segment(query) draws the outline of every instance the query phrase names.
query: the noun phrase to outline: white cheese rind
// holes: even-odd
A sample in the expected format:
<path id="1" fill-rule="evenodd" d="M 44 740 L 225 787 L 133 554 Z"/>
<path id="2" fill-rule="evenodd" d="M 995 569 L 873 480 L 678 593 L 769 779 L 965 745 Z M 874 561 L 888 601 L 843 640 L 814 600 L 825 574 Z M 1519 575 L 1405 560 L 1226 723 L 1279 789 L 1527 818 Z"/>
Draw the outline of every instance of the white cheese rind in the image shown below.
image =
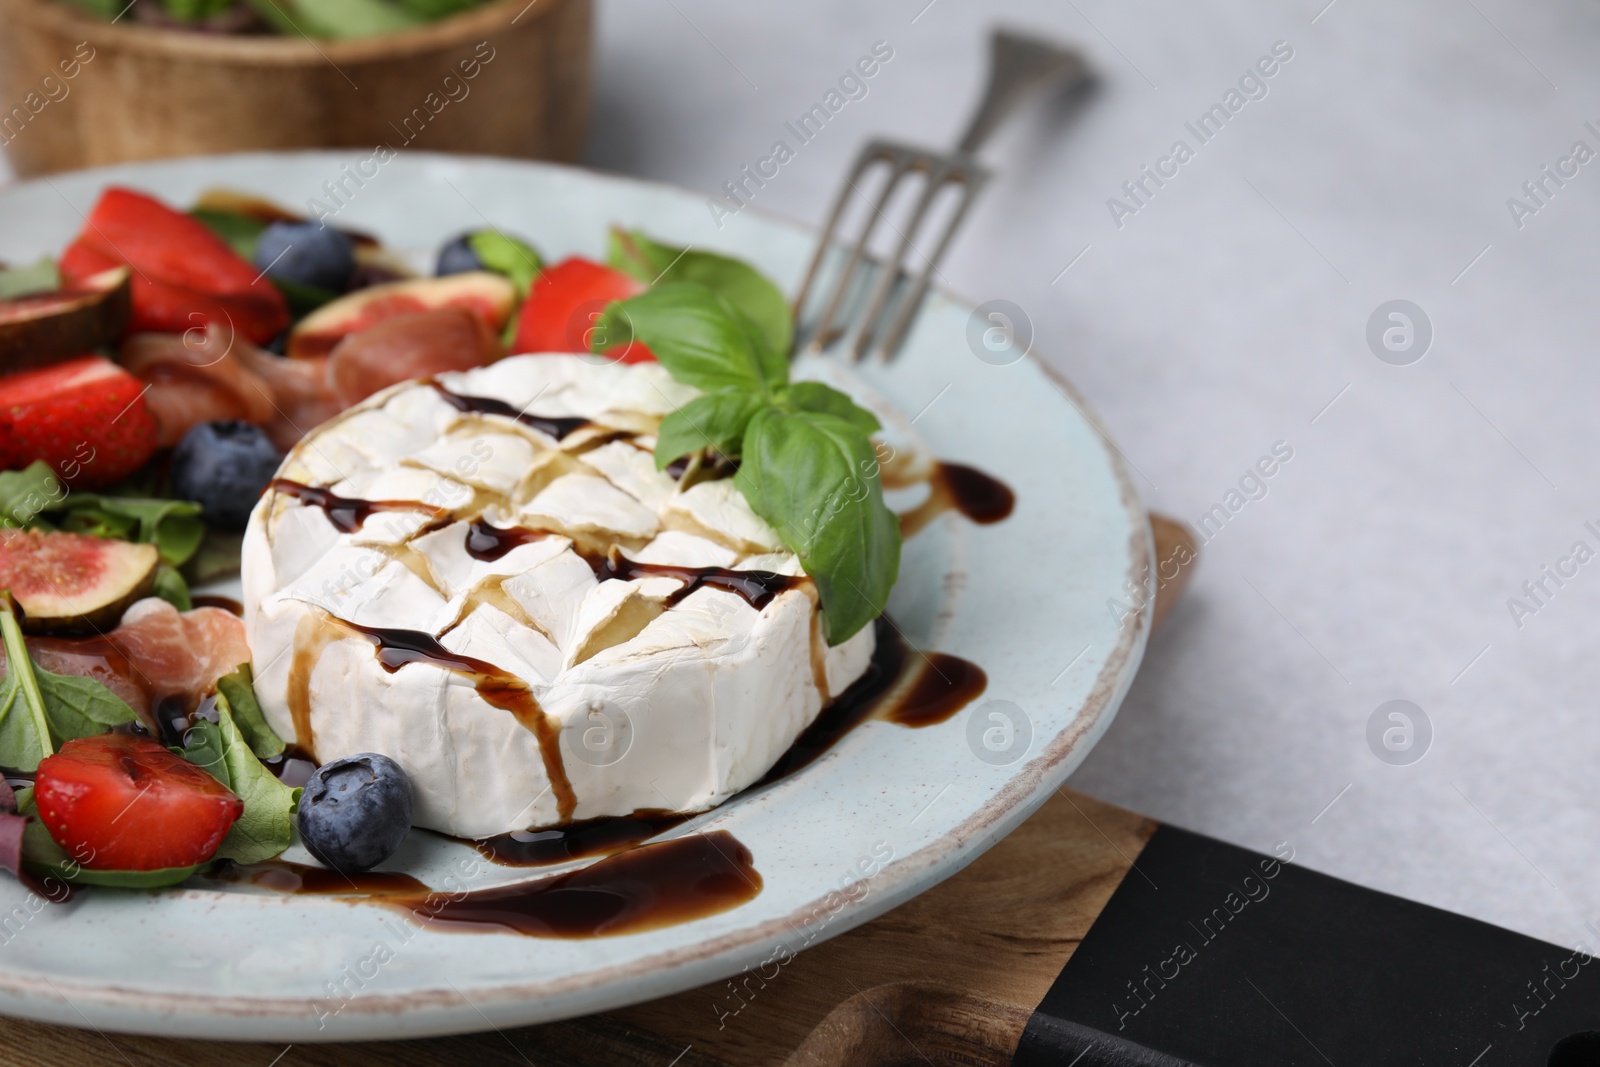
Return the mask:
<path id="1" fill-rule="evenodd" d="M 703 811 L 758 780 L 826 704 L 865 671 L 875 646 L 871 627 L 831 650 L 821 641 L 814 592 L 802 581 L 757 609 L 733 592 L 704 587 L 665 607 L 685 581 L 664 574 L 601 582 L 581 553 L 618 545 L 631 560 L 676 567 L 728 567 L 801 576 L 800 564 L 727 481 L 702 482 L 685 492 L 655 465 L 647 448 L 661 417 L 696 395 L 655 365 L 601 365 L 578 356 L 521 356 L 439 380 L 456 394 L 496 398 L 544 418 L 587 418 L 592 424 L 560 440 L 509 419 L 457 411 L 427 384 L 402 385 L 378 394 L 310 434 L 287 456 L 279 476 L 367 500 L 412 500 L 451 513 L 445 520 L 423 510 L 378 512 L 353 534 L 337 531 L 324 512 L 285 493 L 269 492 L 253 512 L 242 550 L 246 621 L 262 708 L 273 728 L 327 760 L 368 750 L 388 754 L 408 770 L 416 790 L 416 824 L 468 838 L 647 809 Z M 368 637 L 335 630 L 319 653 L 306 652 L 304 637 L 333 617 L 364 626 L 423 630 L 450 652 L 485 662 L 525 686 L 546 719 L 548 738 L 485 698 L 473 674 L 422 661 L 387 670 Z M 467 522 L 480 516 L 493 524 L 553 531 L 491 560 L 476 559 L 466 550 Z M 311 737 L 298 737 L 291 706 L 291 676 L 303 672 Z M 563 810 L 561 777 L 570 783 L 571 810 Z"/>

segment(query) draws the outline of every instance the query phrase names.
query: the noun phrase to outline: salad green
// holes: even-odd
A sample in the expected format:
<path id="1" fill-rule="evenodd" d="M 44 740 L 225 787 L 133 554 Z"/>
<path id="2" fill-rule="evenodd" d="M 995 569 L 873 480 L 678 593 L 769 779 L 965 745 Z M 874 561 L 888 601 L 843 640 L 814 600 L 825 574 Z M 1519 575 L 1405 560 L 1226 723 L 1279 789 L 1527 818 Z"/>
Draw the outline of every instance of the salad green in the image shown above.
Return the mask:
<path id="1" fill-rule="evenodd" d="M 242 711 L 247 697 L 249 711 L 244 713 L 256 741 L 269 748 L 268 737 L 282 752 L 283 744 L 266 726 L 249 685 L 248 666 L 230 677 L 232 684 L 225 690 L 220 683 L 215 705 L 218 721 L 199 720 L 189 731 L 183 748 L 173 750 L 207 771 L 235 793 L 244 803 L 244 809 L 213 857 L 253 864 L 276 856 L 291 844 L 293 817 L 301 790 L 284 785 L 263 766 L 236 720 L 227 692 L 241 698 Z"/>
<path id="2" fill-rule="evenodd" d="M 408 29 L 472 9 L 487 0 L 158 0 L 154 3 L 130 5 L 127 0 L 70 0 L 75 6 L 108 20 L 120 17 L 133 7 L 133 19 L 157 24 L 232 33 L 272 33 L 330 39 L 359 38 Z"/>
<path id="3" fill-rule="evenodd" d="M 130 707 L 98 681 L 88 677 L 57 675 L 34 664 L 28 652 L 18 618 L 8 596 L 0 591 L 0 635 L 6 654 L 6 672 L 0 680 L 0 766 L 29 772 L 65 741 L 102 733 L 112 727 L 138 720 Z"/>

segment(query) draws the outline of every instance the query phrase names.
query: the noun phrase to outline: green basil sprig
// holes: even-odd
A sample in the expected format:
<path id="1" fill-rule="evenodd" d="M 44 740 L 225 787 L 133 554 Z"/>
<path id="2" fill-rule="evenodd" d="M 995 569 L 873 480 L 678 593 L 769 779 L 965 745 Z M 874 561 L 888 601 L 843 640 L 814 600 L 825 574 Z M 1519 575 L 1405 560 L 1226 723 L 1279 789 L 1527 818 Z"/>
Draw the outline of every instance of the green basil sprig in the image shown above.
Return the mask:
<path id="1" fill-rule="evenodd" d="M 734 483 L 756 513 L 771 524 L 817 585 L 829 643 L 841 644 L 882 613 L 898 574 L 901 546 L 898 519 L 884 503 L 877 455 L 869 434 L 881 428 L 878 419 L 837 390 L 817 382 L 790 383 L 786 350 L 774 347 L 771 333 L 723 293 L 694 282 L 664 282 L 633 298 L 610 305 L 596 335 L 612 347 L 637 337 L 675 378 L 705 393 L 666 417 L 659 432 L 655 457 L 659 469 L 686 455 L 708 449 L 740 462 Z"/>
<path id="2" fill-rule="evenodd" d="M 610 242 L 608 264 L 651 286 L 684 282 L 699 284 L 717 293 L 739 310 L 761 333 L 771 351 L 786 356 L 792 343 L 792 317 L 790 305 L 781 291 L 765 276 L 743 261 L 708 252 L 665 245 L 654 241 L 638 230 L 630 231 L 613 228 Z"/>

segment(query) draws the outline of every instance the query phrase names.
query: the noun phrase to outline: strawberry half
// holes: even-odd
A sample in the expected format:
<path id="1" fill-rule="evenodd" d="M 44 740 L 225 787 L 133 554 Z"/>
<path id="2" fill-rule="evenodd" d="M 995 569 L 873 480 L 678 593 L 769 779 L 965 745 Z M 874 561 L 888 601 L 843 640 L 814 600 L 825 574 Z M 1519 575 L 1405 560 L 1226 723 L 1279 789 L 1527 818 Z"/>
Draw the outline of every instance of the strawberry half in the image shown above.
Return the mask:
<path id="1" fill-rule="evenodd" d="M 158 428 L 144 400 L 145 385 L 105 358 L 91 356 L 0 378 L 0 469 L 21 468 L 36 460 L 44 460 L 62 481 L 76 488 L 93 489 L 113 485 L 134 473 L 149 460 L 158 445 Z"/>
<path id="2" fill-rule="evenodd" d="M 68 741 L 59 752 L 39 762 L 34 794 L 39 816 L 55 842 L 87 870 L 145 871 L 194 866 L 211 857 L 243 810 L 243 802 L 214 777 L 148 738 L 114 733 Z"/>
<path id="3" fill-rule="evenodd" d="M 589 353 L 592 336 L 602 314 L 609 303 L 638 295 L 648 287 L 625 273 L 576 256 L 544 270 L 536 279 L 520 313 L 513 353 Z M 645 345 L 632 341 L 624 349 L 607 351 L 606 358 L 623 363 L 654 361 L 654 356 Z"/>
<path id="4" fill-rule="evenodd" d="M 59 269 L 70 285 L 112 267 L 126 264 L 134 268 L 131 281 L 132 313 L 129 330 L 180 333 L 213 322 L 263 345 L 287 328 L 291 319 L 285 298 L 262 273 L 240 257 L 203 223 L 130 188 L 107 188 L 88 215 L 85 228 L 63 254 Z"/>

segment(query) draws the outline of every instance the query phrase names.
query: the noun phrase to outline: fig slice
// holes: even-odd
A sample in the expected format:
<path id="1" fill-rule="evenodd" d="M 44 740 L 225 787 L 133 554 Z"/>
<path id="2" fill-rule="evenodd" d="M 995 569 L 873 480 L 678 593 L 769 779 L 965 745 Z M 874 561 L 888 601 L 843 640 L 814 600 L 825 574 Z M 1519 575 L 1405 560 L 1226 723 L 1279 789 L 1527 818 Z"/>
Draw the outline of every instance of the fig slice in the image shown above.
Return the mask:
<path id="1" fill-rule="evenodd" d="M 349 294 L 327 304 L 307 316 L 290 333 L 285 354 L 292 358 L 309 358 L 328 355 L 342 338 L 386 320 L 413 313 L 455 307 L 475 313 L 497 337 L 508 321 L 516 301 L 516 290 L 507 278 L 490 272 L 479 271 L 434 278 L 416 278 L 372 286 Z"/>
<path id="2" fill-rule="evenodd" d="M 0 589 L 8 589 L 23 610 L 23 630 L 39 634 L 99 633 L 116 627 L 126 607 L 152 591 L 160 558 L 157 547 L 73 533 L 12 530 L 0 530 Z"/>
<path id="3" fill-rule="evenodd" d="M 98 272 L 67 288 L 23 295 L 0 301 L 0 374 L 41 366 L 72 358 L 115 343 L 122 337 L 131 313 L 131 270 L 124 265 Z"/>

